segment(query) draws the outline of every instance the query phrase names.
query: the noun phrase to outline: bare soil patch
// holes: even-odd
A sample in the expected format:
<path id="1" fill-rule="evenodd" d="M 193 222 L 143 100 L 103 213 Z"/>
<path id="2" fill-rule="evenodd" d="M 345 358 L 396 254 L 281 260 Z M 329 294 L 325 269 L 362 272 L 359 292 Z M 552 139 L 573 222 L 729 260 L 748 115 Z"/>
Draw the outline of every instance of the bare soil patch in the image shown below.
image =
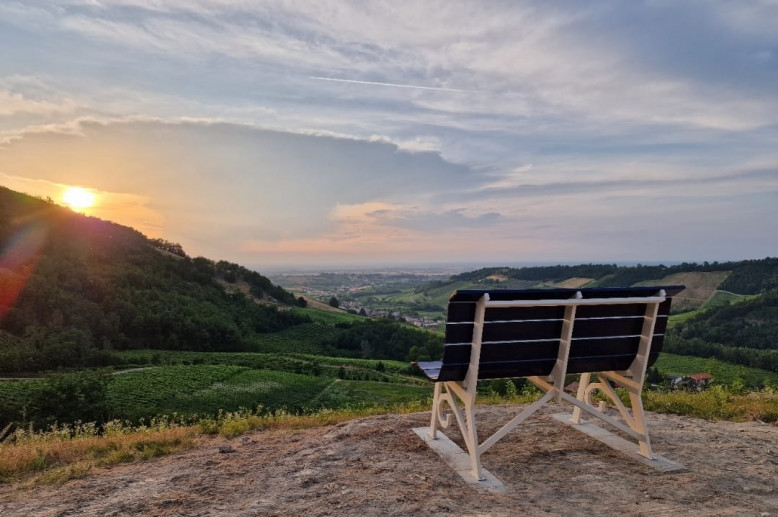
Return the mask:
<path id="1" fill-rule="evenodd" d="M 700 307 L 706 303 L 715 294 L 718 287 L 727 277 L 732 272 L 726 271 L 717 271 L 713 272 L 688 272 L 669 275 L 659 280 L 654 280 L 640 283 L 636 285 L 685 285 L 686 288 L 674 297 L 673 306 L 677 309 L 695 309 Z"/>
<path id="2" fill-rule="evenodd" d="M 551 285 L 555 287 L 576 289 L 580 288 L 593 281 L 594 279 L 591 278 L 573 277 Z"/>
<path id="3" fill-rule="evenodd" d="M 207 438 L 196 448 L 174 456 L 101 470 L 86 478 L 55 487 L 45 486 L 27 490 L 14 486 L 0 486 L 0 516 L 122 515 L 248 516 L 253 515 L 469 515 L 473 516 L 558 515 L 568 516 L 617 515 L 778 515 L 778 427 L 759 423 L 714 422 L 649 413 L 648 419 L 656 452 L 687 466 L 687 472 L 660 474 L 551 419 L 550 414 L 570 408 L 550 405 L 483 455 L 484 466 L 504 482 L 508 491 L 504 496 L 470 488 L 410 430 L 428 422 L 429 413 L 372 417 L 314 429 L 255 432 L 233 440 Z M 493 406 L 478 409 L 481 436 L 487 435 L 520 409 L 515 406 Z M 448 436 L 461 443 L 457 432 L 448 430 Z M 235 452 L 219 453 L 226 444 Z"/>

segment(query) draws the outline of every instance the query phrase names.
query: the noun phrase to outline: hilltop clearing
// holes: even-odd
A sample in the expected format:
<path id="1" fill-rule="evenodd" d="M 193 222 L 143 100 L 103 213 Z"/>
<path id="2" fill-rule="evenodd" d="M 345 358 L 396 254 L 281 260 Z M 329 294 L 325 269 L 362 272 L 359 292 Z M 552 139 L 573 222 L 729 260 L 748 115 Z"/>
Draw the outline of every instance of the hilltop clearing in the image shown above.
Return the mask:
<path id="1" fill-rule="evenodd" d="M 228 442 L 223 438 L 205 438 L 194 450 L 144 463 L 114 467 L 59 486 L 41 486 L 30 489 L 7 485 L 0 488 L 0 513 L 5 516 L 104 515 L 472 515 L 675 515 L 689 513 L 704 515 L 774 515 L 778 510 L 778 427 L 757 423 L 713 422 L 659 414 L 648 414 L 655 451 L 688 467 L 687 472 L 660 474 L 552 420 L 549 414 L 570 409 L 551 405 L 483 455 L 484 466 L 504 482 L 509 492 L 499 495 L 470 488 L 410 430 L 428 423 L 429 413 L 372 417 L 314 429 L 253 432 Z M 479 430 L 486 436 L 517 410 L 517 406 L 491 406 L 478 408 Z M 218 452 L 226 444 L 233 452 Z M 457 432 L 448 434 L 457 441 Z"/>

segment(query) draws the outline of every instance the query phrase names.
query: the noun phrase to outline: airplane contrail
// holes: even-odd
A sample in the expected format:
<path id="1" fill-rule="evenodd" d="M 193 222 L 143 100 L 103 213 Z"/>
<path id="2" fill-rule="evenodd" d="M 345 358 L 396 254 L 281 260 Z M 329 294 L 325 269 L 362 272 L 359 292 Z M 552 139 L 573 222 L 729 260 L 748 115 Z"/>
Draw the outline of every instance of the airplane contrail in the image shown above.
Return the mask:
<path id="1" fill-rule="evenodd" d="M 341 82 L 359 84 L 383 86 L 416 89 L 439 91 L 460 92 L 470 92 L 470 90 L 457 89 L 453 88 L 423 86 L 404 84 L 391 83 L 367 81 L 322 77 L 314 76 L 310 76 L 310 79 L 326 81 Z"/>

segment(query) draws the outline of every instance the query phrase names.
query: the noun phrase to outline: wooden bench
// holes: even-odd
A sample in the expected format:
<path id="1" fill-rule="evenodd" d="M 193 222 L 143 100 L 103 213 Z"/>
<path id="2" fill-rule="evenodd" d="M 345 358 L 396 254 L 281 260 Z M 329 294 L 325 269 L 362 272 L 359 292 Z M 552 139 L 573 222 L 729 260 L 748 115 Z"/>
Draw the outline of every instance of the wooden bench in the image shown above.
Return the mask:
<path id="1" fill-rule="evenodd" d="M 646 369 L 654 363 L 661 349 L 672 298 L 685 286 L 656 287 L 512 290 L 459 290 L 451 296 L 448 306 L 445 344 L 442 361 L 418 363 L 419 368 L 435 383 L 429 437 L 437 440 L 440 428 L 447 428 L 453 413 L 468 450 L 470 467 L 476 480 L 483 480 L 481 455 L 549 401 L 567 401 L 575 406 L 569 422 L 575 427 L 584 424 L 581 420 L 582 411 L 609 424 L 637 441 L 636 452 L 645 458 L 654 459 L 644 415 L 641 395 Z M 543 396 L 520 413 L 485 441 L 479 443 L 474 411 L 477 381 L 489 379 L 525 377 L 544 392 Z M 568 374 L 581 374 L 576 398 L 564 392 L 565 379 Z M 619 412 L 621 420 L 607 413 L 604 401 L 595 405 L 591 395 L 599 390 Z M 615 387 L 625 388 L 629 395 L 631 409 L 625 406 L 615 392 Z M 452 412 L 444 415 L 444 405 Z"/>

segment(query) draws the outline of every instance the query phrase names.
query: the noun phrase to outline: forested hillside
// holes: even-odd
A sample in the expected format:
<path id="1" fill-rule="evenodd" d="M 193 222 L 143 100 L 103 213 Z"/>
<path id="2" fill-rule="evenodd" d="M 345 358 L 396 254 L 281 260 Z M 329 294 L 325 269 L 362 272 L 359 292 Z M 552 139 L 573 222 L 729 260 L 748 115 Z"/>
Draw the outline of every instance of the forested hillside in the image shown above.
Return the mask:
<path id="1" fill-rule="evenodd" d="M 733 262 L 723 262 L 683 263 L 671 266 L 659 265 L 646 265 L 626 266 L 594 264 L 544 266 L 516 268 L 502 267 L 485 268 L 452 276 L 448 282 L 438 282 L 436 287 L 461 281 L 479 282 L 486 284 L 499 284 L 500 280 L 495 277 L 536 282 L 554 283 L 573 278 L 591 279 L 585 287 L 614 287 L 629 286 L 644 282 L 661 280 L 666 277 L 680 273 L 699 272 L 726 272 L 730 273 L 719 289 L 743 295 L 758 294 L 778 287 L 778 258 L 767 258 L 759 260 L 748 260 Z"/>
<path id="2" fill-rule="evenodd" d="M 716 357 L 722 360 L 778 372 L 778 288 L 749 299 L 716 307 L 701 311 L 681 324 L 673 331 L 667 344 L 667 350 L 676 353 L 706 357 Z"/>
<path id="3" fill-rule="evenodd" d="M 0 333 L 0 372 L 32 372 L 57 368 L 108 364 L 110 351 L 140 348 L 178 349 L 210 351 L 244 350 L 248 339 L 256 334 L 278 331 L 309 321 L 307 317 L 290 311 L 279 310 L 277 305 L 256 303 L 257 298 L 293 305 L 295 297 L 259 274 L 229 262 L 187 257 L 180 246 L 160 240 L 150 240 L 135 230 L 105 221 L 80 215 L 52 203 L 0 188 Z M 241 284 L 247 287 L 251 297 L 236 290 L 228 292 L 221 284 Z"/>

